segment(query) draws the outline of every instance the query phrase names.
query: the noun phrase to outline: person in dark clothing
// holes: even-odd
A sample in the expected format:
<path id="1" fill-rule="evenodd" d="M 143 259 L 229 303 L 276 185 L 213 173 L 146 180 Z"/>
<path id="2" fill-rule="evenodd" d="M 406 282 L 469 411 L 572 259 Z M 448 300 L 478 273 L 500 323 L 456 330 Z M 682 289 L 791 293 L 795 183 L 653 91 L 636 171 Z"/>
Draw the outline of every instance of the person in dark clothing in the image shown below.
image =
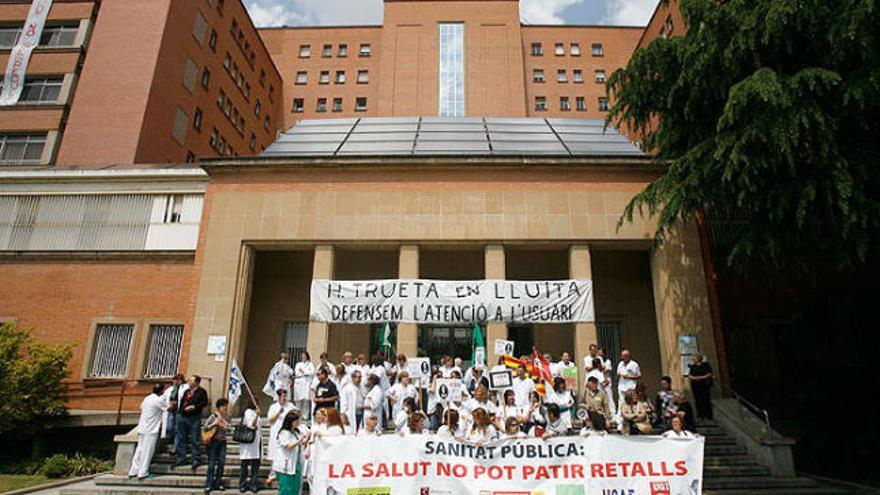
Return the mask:
<path id="1" fill-rule="evenodd" d="M 713 413 L 711 401 L 711 390 L 713 383 L 713 373 L 709 364 L 703 360 L 702 355 L 693 355 L 693 362 L 689 368 L 689 373 L 688 377 L 690 381 L 695 400 L 697 413 L 698 418 L 712 420 L 713 418 Z"/>
<path id="2" fill-rule="evenodd" d="M 206 446 L 209 460 L 205 488 L 205 493 L 209 493 L 213 490 L 224 491 L 223 479 L 225 464 L 227 446 L 226 439 L 226 435 L 230 420 L 228 413 L 228 399 L 222 398 L 217 400 L 215 407 L 216 409 L 207 420 L 203 428 L 207 430 L 215 427 L 215 432 Z"/>
<path id="3" fill-rule="evenodd" d="M 192 449 L 192 466 L 195 470 L 200 464 L 201 417 L 202 411 L 208 404 L 207 392 L 200 385 L 201 378 L 194 374 L 188 381 L 189 388 L 181 399 L 179 409 L 179 420 L 177 426 L 177 435 L 179 439 L 179 447 L 176 454 L 175 467 L 185 464 L 188 449 Z"/>
<path id="4" fill-rule="evenodd" d="M 696 433 L 696 423 L 692 406 L 686 399 L 683 393 L 676 391 L 673 395 L 673 401 L 675 405 L 675 415 L 682 419 L 684 429 L 693 433 Z"/>
<path id="5" fill-rule="evenodd" d="M 314 407 L 315 411 L 325 408 L 334 408 L 339 398 L 339 393 L 335 384 L 331 381 L 326 368 L 320 367 L 317 372 L 318 383 L 315 390 Z"/>

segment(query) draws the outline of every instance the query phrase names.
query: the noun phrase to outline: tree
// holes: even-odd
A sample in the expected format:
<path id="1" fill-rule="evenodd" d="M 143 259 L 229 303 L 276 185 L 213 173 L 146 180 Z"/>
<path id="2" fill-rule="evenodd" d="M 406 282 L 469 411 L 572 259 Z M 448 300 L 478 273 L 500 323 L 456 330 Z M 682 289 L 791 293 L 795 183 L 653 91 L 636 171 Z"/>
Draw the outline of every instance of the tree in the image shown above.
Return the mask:
<path id="1" fill-rule="evenodd" d="M 72 345 L 51 346 L 34 341 L 29 330 L 19 328 L 13 323 L 0 324 L 0 435 L 15 435 L 37 433 L 53 419 L 60 417 L 66 410 L 63 396 L 64 386 L 61 381 L 68 376 L 68 363 L 71 357 Z"/>
<path id="2" fill-rule="evenodd" d="M 621 221 L 632 221 L 634 213 L 658 214 L 658 241 L 680 220 L 701 211 L 714 218 L 735 218 L 743 221 L 726 259 L 735 269 L 757 265 L 781 267 L 795 254 L 828 257 L 856 266 L 877 253 L 880 236 L 880 168 L 880 38 L 880 5 L 874 0 L 681 0 L 680 7 L 689 31 L 682 36 L 656 40 L 634 54 L 629 64 L 609 77 L 608 90 L 614 101 L 607 122 L 627 128 L 643 139 L 644 148 L 652 152 L 661 175 L 630 202 Z"/>

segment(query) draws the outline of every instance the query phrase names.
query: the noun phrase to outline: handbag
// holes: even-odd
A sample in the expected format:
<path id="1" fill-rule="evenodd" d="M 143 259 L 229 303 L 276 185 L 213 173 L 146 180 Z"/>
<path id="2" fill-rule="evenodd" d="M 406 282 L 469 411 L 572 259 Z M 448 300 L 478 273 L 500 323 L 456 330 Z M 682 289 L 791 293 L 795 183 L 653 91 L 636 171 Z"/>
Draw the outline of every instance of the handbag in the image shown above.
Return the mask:
<path id="1" fill-rule="evenodd" d="M 249 444 L 254 442 L 256 434 L 256 428 L 251 428 L 245 425 L 243 421 L 238 424 L 234 426 L 233 433 L 233 439 L 235 442 Z"/>
<path id="2" fill-rule="evenodd" d="M 212 440 L 217 431 L 217 427 L 215 426 L 210 428 L 201 430 L 201 440 L 203 444 L 208 445 Z"/>

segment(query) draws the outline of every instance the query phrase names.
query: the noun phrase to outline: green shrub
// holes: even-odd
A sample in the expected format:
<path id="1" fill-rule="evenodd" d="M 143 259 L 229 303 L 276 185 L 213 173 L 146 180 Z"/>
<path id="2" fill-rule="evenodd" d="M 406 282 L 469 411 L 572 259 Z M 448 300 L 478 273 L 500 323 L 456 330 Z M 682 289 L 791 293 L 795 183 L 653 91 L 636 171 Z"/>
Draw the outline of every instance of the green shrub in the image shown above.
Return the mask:
<path id="1" fill-rule="evenodd" d="M 67 476 L 71 468 L 71 464 L 69 458 L 63 454 L 57 454 L 47 458 L 39 472 L 48 478 L 61 478 Z"/>
<path id="2" fill-rule="evenodd" d="M 95 457 L 87 456 L 77 453 L 69 461 L 69 471 L 68 476 L 83 476 L 93 474 L 100 472 L 113 470 L 113 462 L 103 460 Z"/>

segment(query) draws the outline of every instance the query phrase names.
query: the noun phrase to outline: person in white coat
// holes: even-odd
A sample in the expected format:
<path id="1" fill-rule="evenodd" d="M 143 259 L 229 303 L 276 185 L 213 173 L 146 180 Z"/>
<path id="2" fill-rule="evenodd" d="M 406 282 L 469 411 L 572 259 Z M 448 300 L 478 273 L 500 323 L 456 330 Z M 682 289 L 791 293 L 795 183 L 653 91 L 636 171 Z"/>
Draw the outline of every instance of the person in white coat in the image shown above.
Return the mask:
<path id="1" fill-rule="evenodd" d="M 267 413 L 267 422 L 270 426 L 270 430 L 267 453 L 266 457 L 270 460 L 274 460 L 274 457 L 278 451 L 277 444 L 278 432 L 281 430 L 285 416 L 296 409 L 288 400 L 287 391 L 280 388 L 277 392 L 278 400 L 270 406 Z M 274 478 L 274 472 L 270 472 L 268 482 L 270 486 Z"/>
<path id="2" fill-rule="evenodd" d="M 301 412 L 303 421 L 308 421 L 310 418 L 311 407 L 310 398 L 310 387 L 315 377 L 316 371 L 315 365 L 311 362 L 309 353 L 305 351 L 300 353 L 300 361 L 295 365 L 294 372 L 293 400 L 295 405 Z"/>
<path id="3" fill-rule="evenodd" d="M 617 368 L 618 384 L 618 403 L 622 406 L 626 402 L 625 397 L 627 393 L 635 389 L 641 377 L 641 372 L 639 364 L 631 358 L 630 351 L 624 349 L 621 353 L 621 360 L 618 364 Z"/>
<path id="4" fill-rule="evenodd" d="M 144 398 L 140 406 L 141 412 L 137 428 L 138 438 L 137 446 L 133 456 L 129 473 L 129 478 L 136 477 L 141 480 L 153 476 L 148 472 L 160 432 L 164 425 L 163 418 L 168 408 L 168 404 L 163 395 L 164 386 L 160 384 L 154 384 L 152 393 Z"/>
<path id="5" fill-rule="evenodd" d="M 527 408 L 530 404 L 530 396 L 533 391 L 535 391 L 535 383 L 527 374 L 525 366 L 522 365 L 517 368 L 516 377 L 513 381 L 513 389 L 515 396 L 515 404 L 521 408 Z"/>
<path id="6" fill-rule="evenodd" d="M 376 417 L 378 422 L 378 429 L 381 430 L 383 425 L 384 394 L 380 385 L 380 377 L 374 374 L 370 374 L 367 380 L 366 387 L 367 392 L 364 403 L 363 419 L 365 423 L 371 417 Z"/>
<path id="7" fill-rule="evenodd" d="M 387 395 L 391 402 L 392 406 L 392 418 L 397 418 L 399 413 L 404 407 L 404 401 L 408 398 L 416 399 L 418 395 L 416 388 L 411 383 L 409 374 L 406 370 L 398 372 L 398 381 L 388 389 Z"/>
<path id="8" fill-rule="evenodd" d="M 347 419 L 348 425 L 348 431 L 353 434 L 360 430 L 363 417 L 363 412 L 365 395 L 361 384 L 362 376 L 360 371 L 354 370 L 349 381 L 340 391 L 340 413 Z"/>
<path id="9" fill-rule="evenodd" d="M 254 493 L 258 493 L 258 479 L 262 453 L 262 442 L 260 410 L 253 402 L 249 402 L 244 413 L 241 424 L 247 427 L 255 430 L 254 441 L 249 443 L 240 443 L 240 454 L 239 452 L 240 464 L 239 489 L 243 494 L 246 488 Z"/>

